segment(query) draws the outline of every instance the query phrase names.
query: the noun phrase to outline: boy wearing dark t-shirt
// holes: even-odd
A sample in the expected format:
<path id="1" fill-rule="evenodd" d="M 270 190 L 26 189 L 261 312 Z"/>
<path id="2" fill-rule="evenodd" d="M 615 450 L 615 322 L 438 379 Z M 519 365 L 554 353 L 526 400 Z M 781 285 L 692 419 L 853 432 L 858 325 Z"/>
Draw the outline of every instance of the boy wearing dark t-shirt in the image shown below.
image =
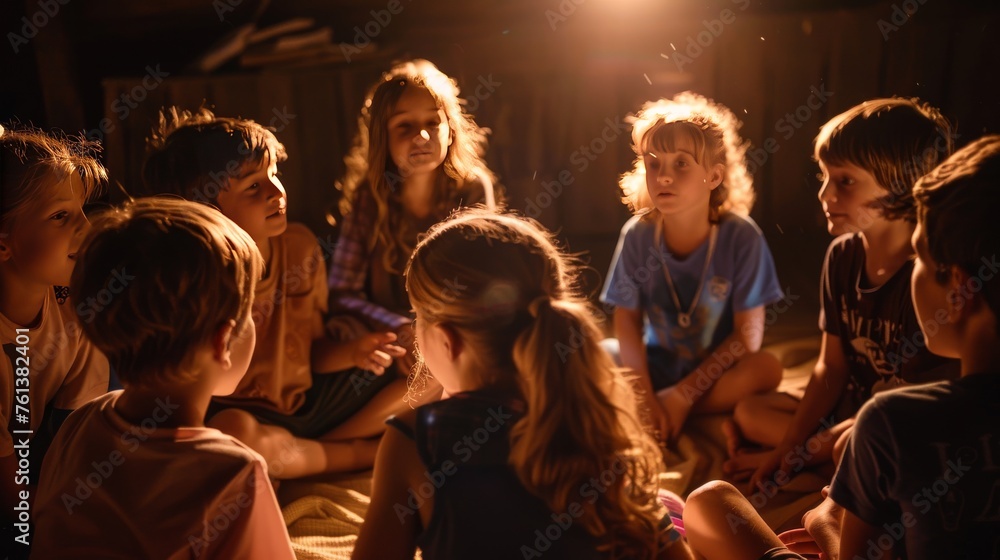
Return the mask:
<path id="1" fill-rule="evenodd" d="M 909 278 L 913 267 L 913 252 L 909 242 L 915 225 L 915 207 L 911 191 L 913 183 L 951 153 L 951 127 L 937 110 L 913 100 L 894 98 L 866 101 L 834 117 L 822 127 L 816 139 L 814 153 L 824 181 L 818 195 L 831 233 L 837 236 L 827 253 L 821 281 L 821 307 L 819 324 L 823 334 L 820 356 L 801 401 L 779 392 L 751 397 L 738 404 L 727 432 L 733 457 L 725 466 L 728 472 L 752 472 L 752 488 L 771 480 L 786 480 L 807 465 L 836 463 L 857 411 L 872 394 L 890 388 L 957 377 L 957 364 L 931 355 L 924 346 L 910 300 Z M 774 449 L 760 454 L 734 453 L 742 438 Z"/>
<path id="2" fill-rule="evenodd" d="M 917 183 L 914 190 L 919 220 L 912 239 L 917 256 L 912 275 L 913 302 L 926 345 L 934 354 L 961 359 L 961 379 L 876 394 L 861 410 L 831 489 L 830 497 L 845 509 L 840 550 L 842 558 L 895 556 L 914 560 L 947 558 L 951 560 L 1000 558 L 1000 280 L 995 278 L 1000 272 L 1000 229 L 994 213 L 1000 204 L 1000 136 L 992 135 L 970 144 Z"/>

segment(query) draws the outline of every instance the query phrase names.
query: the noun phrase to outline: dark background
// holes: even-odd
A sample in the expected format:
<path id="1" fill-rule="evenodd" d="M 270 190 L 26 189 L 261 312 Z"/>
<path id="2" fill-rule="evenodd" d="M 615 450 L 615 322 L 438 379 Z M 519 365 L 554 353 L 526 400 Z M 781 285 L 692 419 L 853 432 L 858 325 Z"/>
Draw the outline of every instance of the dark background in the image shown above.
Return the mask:
<path id="1" fill-rule="evenodd" d="M 340 195 L 336 189 L 365 89 L 395 60 L 409 56 L 428 58 L 457 80 L 479 124 L 492 130 L 487 160 L 506 190 L 509 206 L 538 217 L 590 263 L 586 286 L 596 291 L 605 275 L 619 230 L 629 214 L 618 198 L 616 179 L 632 161 L 628 130 L 617 125 L 645 101 L 691 88 L 730 107 L 743 121 L 742 135 L 753 144 L 757 200 L 752 214 L 770 243 L 782 282 L 797 299 L 777 327 L 815 328 L 819 268 L 829 239 L 815 194 L 818 187 L 810 142 L 828 118 L 870 97 L 914 95 L 936 106 L 957 125 L 959 147 L 987 132 L 1000 132 L 1000 41 L 999 2 L 759 0 L 478 0 L 461 3 L 442 0 L 400 0 L 392 15 L 386 0 L 293 0 L 266 5 L 254 0 L 68 0 L 14 1 L 0 5 L 0 27 L 7 38 L 1 47 L 0 122 L 19 121 L 102 139 L 111 178 L 135 192 L 144 139 L 161 104 L 196 108 L 204 101 L 222 115 L 247 117 L 275 126 L 291 157 L 282 167 L 292 219 L 307 223 L 321 238 L 336 238 L 325 216 Z M 373 55 L 347 63 L 251 70 L 233 61 L 207 76 L 185 70 L 191 61 L 226 34 L 255 19 L 263 26 L 303 15 L 333 28 L 336 42 L 354 43 L 366 29 L 379 48 Z M 169 76 L 160 80 L 142 82 L 152 69 Z M 22 18 L 44 23 L 33 33 Z"/>

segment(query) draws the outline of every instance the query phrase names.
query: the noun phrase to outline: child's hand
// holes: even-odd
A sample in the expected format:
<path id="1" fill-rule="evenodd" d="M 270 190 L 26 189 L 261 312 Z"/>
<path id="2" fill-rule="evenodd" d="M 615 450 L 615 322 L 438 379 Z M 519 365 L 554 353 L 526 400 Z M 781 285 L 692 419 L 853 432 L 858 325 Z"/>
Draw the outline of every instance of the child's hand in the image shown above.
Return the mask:
<path id="1" fill-rule="evenodd" d="M 675 386 L 660 391 L 657 396 L 662 408 L 667 416 L 669 428 L 667 434 L 668 439 L 672 442 L 676 440 L 679 436 L 687 417 L 690 413 L 693 404 L 689 399 L 682 395 L 678 388 Z"/>
<path id="2" fill-rule="evenodd" d="M 666 443 L 670 438 L 671 428 L 668 414 L 655 394 L 650 393 L 646 401 L 646 408 L 648 409 L 649 419 L 653 433 L 654 438 L 659 443 Z"/>
<path id="3" fill-rule="evenodd" d="M 783 471 L 789 479 L 793 475 L 794 471 L 791 466 L 785 459 L 789 453 L 785 447 L 779 447 L 768 454 L 754 472 L 750 478 L 750 488 L 752 492 L 758 490 L 765 481 L 772 481 L 776 472 Z"/>
<path id="4" fill-rule="evenodd" d="M 406 353 L 406 349 L 394 344 L 397 338 L 396 334 L 392 332 L 377 332 L 360 336 L 352 342 L 352 358 L 355 366 L 372 372 L 378 375 L 382 375 L 387 367 L 391 365 L 394 358 L 403 357 Z"/>
<path id="5" fill-rule="evenodd" d="M 822 494 L 825 499 L 819 506 L 806 512 L 802 518 L 803 528 L 791 530 L 778 535 L 779 539 L 792 551 L 800 554 L 819 555 L 821 560 L 839 560 L 839 554 L 841 523 L 843 508 L 829 498 L 829 485 L 823 489 Z"/>

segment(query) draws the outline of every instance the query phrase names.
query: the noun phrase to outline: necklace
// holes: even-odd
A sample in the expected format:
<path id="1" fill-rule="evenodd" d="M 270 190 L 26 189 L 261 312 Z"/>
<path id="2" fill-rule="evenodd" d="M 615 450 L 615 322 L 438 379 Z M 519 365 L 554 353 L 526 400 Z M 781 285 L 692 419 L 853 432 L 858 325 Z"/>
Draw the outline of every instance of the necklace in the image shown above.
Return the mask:
<path id="1" fill-rule="evenodd" d="M 710 234 L 709 246 L 702 272 L 695 294 L 690 306 L 686 312 L 682 311 L 679 297 L 662 252 L 658 252 L 659 259 L 664 271 L 664 275 L 670 290 L 670 294 L 675 307 L 678 312 L 678 323 L 682 328 L 686 328 L 690 327 L 692 314 L 696 308 L 706 279 L 707 272 L 713 256 L 717 238 L 718 228 L 716 224 L 712 224 Z M 661 225 L 658 221 L 656 229 L 656 237 L 658 241 L 663 241 Z"/>

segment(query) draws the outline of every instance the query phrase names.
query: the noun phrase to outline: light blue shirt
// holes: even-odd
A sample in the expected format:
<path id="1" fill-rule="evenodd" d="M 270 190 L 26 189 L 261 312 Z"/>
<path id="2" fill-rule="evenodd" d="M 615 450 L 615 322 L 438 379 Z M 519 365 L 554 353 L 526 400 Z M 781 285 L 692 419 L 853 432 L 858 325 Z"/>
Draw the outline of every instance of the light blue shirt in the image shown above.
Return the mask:
<path id="1" fill-rule="evenodd" d="M 772 256 L 761 231 L 751 218 L 725 213 L 720 220 L 716 246 L 707 270 L 698 303 L 691 315 L 691 325 L 685 328 L 678 323 L 678 314 L 663 269 L 664 262 L 669 269 L 683 311 L 687 311 L 692 302 L 704 269 L 709 246 L 708 239 L 683 260 L 676 259 L 666 248 L 662 237 L 657 237 L 659 214 L 653 211 L 632 217 L 623 227 L 601 297 L 602 302 L 619 307 L 643 311 L 646 345 L 660 346 L 675 356 L 676 374 L 683 375 L 691 371 L 734 331 L 734 313 L 773 303 L 783 298 Z"/>

